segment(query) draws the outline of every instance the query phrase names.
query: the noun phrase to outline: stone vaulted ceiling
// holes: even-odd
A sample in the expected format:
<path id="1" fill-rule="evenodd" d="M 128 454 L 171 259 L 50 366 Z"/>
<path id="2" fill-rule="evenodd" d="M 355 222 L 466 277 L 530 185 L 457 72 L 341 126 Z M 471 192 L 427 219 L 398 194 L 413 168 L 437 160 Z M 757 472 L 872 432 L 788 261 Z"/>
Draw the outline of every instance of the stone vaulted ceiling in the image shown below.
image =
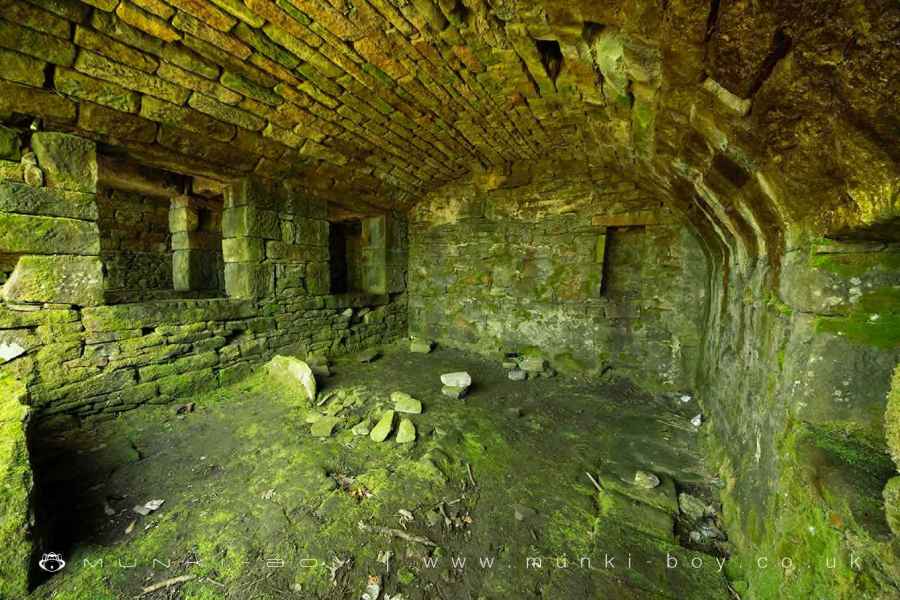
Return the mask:
<path id="1" fill-rule="evenodd" d="M 513 162 L 537 159 L 615 164 L 636 179 L 669 195 L 716 197 L 752 183 L 747 202 L 767 205 L 751 222 L 820 220 L 826 229 L 889 220 L 897 214 L 899 6 L 892 0 L 866 2 L 675 0 L 219 0 L 0 0 L 0 117 L 37 116 L 50 125 L 78 131 L 145 162 L 183 173 L 227 177 L 251 173 L 273 178 L 292 177 L 336 200 L 405 209 L 425 192 L 477 169 L 502 173 Z M 722 219 L 741 209 L 708 199 Z"/>

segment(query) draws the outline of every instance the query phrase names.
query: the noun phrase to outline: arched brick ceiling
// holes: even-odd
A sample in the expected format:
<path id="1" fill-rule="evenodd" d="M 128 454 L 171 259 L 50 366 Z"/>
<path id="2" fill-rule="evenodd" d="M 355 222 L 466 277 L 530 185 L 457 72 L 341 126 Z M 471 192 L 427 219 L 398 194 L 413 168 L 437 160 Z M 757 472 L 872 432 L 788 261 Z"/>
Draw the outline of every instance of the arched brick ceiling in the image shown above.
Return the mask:
<path id="1" fill-rule="evenodd" d="M 898 210 L 898 26 L 900 15 L 897 2 L 769 1 L 451 0 L 2 0 L 0 113 L 42 116 L 47 126 L 62 125 L 124 150 L 145 162 L 189 173 L 230 176 L 253 172 L 268 177 L 296 177 L 327 196 L 404 210 L 425 192 L 477 169 L 502 172 L 510 163 L 547 158 L 616 165 L 638 181 L 686 204 L 695 196 L 714 198 L 700 211 L 717 222 L 747 221 L 726 227 L 748 237 L 768 224 L 815 223 L 823 232 L 893 221 Z"/>

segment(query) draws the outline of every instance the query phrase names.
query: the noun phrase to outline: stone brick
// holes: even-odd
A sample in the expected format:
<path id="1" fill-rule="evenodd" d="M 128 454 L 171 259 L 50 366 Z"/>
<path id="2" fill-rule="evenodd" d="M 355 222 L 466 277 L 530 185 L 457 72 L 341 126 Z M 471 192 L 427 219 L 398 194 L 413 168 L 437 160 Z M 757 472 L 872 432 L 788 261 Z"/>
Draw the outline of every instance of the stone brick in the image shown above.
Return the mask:
<path id="1" fill-rule="evenodd" d="M 126 23 L 156 38 L 162 39 L 167 42 L 173 42 L 179 40 L 181 36 L 176 30 L 169 26 L 165 20 L 147 12 L 131 3 L 127 0 L 123 0 L 118 6 L 115 11 L 118 16 Z"/>
<path id="2" fill-rule="evenodd" d="M 140 113 L 142 117 L 208 136 L 221 141 L 228 141 L 234 138 L 235 132 L 234 126 L 214 119 L 198 111 L 189 109 L 145 95 L 142 100 Z"/>
<path id="3" fill-rule="evenodd" d="M 271 90 L 253 83 L 236 74 L 226 70 L 222 75 L 220 81 L 226 87 L 248 97 L 253 98 L 265 104 L 272 106 L 276 106 L 280 104 L 284 101 L 278 94 Z"/>
<path id="4" fill-rule="evenodd" d="M 155 56 L 160 56 L 165 43 L 160 39 L 151 36 L 140 30 L 130 26 L 114 15 L 99 11 L 94 11 L 91 20 L 91 24 L 95 29 L 128 45 L 138 48 Z"/>
<path id="5" fill-rule="evenodd" d="M 91 52 L 82 50 L 79 54 L 74 67 L 82 73 L 119 84 L 127 88 L 164 99 L 177 104 L 183 104 L 189 94 L 188 90 L 160 79 L 128 66 L 119 64 Z"/>
<path id="6" fill-rule="evenodd" d="M 242 60 L 246 60 L 251 55 L 251 49 L 244 43 L 226 34 L 183 12 L 179 11 L 172 20 L 173 27 L 192 35 L 219 48 L 237 57 Z"/>
<path id="7" fill-rule="evenodd" d="M 256 298 L 269 296 L 274 290 L 274 266 L 263 264 L 239 263 L 225 263 L 225 274 L 226 290 L 229 297 L 238 298 Z"/>
<path id="8" fill-rule="evenodd" d="M 17 130 L 5 127 L 0 124 L 0 160 L 7 161 L 19 161 L 21 154 L 21 141 Z"/>
<path id="9" fill-rule="evenodd" d="M 264 256 L 263 248 L 264 240 L 257 238 L 252 238 L 242 237 L 240 238 L 227 238 L 222 241 L 223 254 L 225 262 L 261 262 Z"/>
<path id="10" fill-rule="evenodd" d="M 80 107 L 78 125 L 81 129 L 105 134 L 121 140 L 129 140 L 146 143 L 152 143 L 156 137 L 157 127 L 156 123 L 131 114 L 126 114 L 95 104 L 84 102 Z"/>
<path id="11" fill-rule="evenodd" d="M 0 20 L 0 47 L 18 51 L 55 64 L 69 67 L 74 62 L 76 49 L 69 40 L 62 40 L 56 37 Z"/>
<path id="12" fill-rule="evenodd" d="M 269 260 L 298 262 L 310 259 L 308 248 L 292 244 L 285 243 L 281 241 L 270 241 L 266 243 L 266 258 Z"/>
<path id="13" fill-rule="evenodd" d="M 33 546 L 29 531 L 33 509 L 31 497 L 33 483 L 28 451 L 27 428 L 29 422 L 28 395 L 25 382 L 17 378 L 11 373 L 0 373 L 0 453 L 0 480 L 3 484 L 0 500 L 0 534 L 3 540 L 4 561 L 0 564 L 0 596 L 11 598 L 25 598 L 29 592 L 29 567 L 33 560 Z"/>
<path id="14" fill-rule="evenodd" d="M 73 135 L 51 132 L 38 132 L 32 135 L 31 144 L 40 166 L 44 171 L 48 187 L 91 193 L 96 191 L 98 172 L 95 143 Z"/>
<path id="15" fill-rule="evenodd" d="M 60 67 L 55 70 L 54 77 L 54 88 L 63 94 L 104 105 L 122 112 L 135 113 L 138 109 L 140 95 L 135 92 L 128 90 L 114 83 L 92 78 L 70 69 Z"/>
<path id="16" fill-rule="evenodd" d="M 166 0 L 171 4 L 181 10 L 202 22 L 214 28 L 224 32 L 228 32 L 232 29 L 236 22 L 234 18 L 213 6 L 206 0 Z"/>
<path id="17" fill-rule="evenodd" d="M 20 2 L 6 2 L 3 7 L 3 18 L 7 20 L 41 32 L 49 34 L 64 40 L 68 40 L 70 36 L 70 24 L 68 20 L 31 4 Z"/>
<path id="18" fill-rule="evenodd" d="M 124 64 L 149 73 L 155 72 L 159 64 L 158 60 L 151 55 L 146 54 L 88 28 L 76 26 L 75 43 L 79 46 L 98 53 L 116 62 Z"/>
<path id="19" fill-rule="evenodd" d="M 209 79 L 217 79 L 219 75 L 219 68 L 198 55 L 191 50 L 180 44 L 167 44 L 164 48 L 161 56 L 163 60 L 167 61 L 181 68 Z"/>
<path id="20" fill-rule="evenodd" d="M 258 131 L 263 129 L 266 125 L 266 121 L 245 111 L 223 104 L 203 94 L 194 93 L 190 95 L 189 104 L 190 106 L 216 119 L 242 127 L 246 129 Z"/>
<path id="21" fill-rule="evenodd" d="M 165 80 L 176 84 L 187 89 L 204 94 L 226 104 L 235 104 L 241 100 L 241 96 L 234 92 L 217 83 L 173 65 L 162 63 L 157 73 L 158 76 Z"/>
<path id="22" fill-rule="evenodd" d="M 260 28 L 266 21 L 255 13 L 240 0 L 209 0 L 214 4 L 226 12 L 254 28 Z"/>
<path id="23" fill-rule="evenodd" d="M 161 125 L 157 141 L 163 146 L 193 159 L 217 164 L 232 171 L 251 171 L 256 164 L 259 158 L 242 152 L 231 143 L 220 142 L 208 137 L 166 125 Z M 185 159 L 179 157 L 179 161 Z"/>
<path id="24" fill-rule="evenodd" d="M 223 234 L 224 238 L 251 237 L 276 240 L 281 238 L 280 223 L 276 212 L 267 210 L 261 210 L 249 205 L 225 209 L 223 213 Z"/>
<path id="25" fill-rule="evenodd" d="M 101 304 L 103 300 L 103 267 L 99 257 L 55 255 L 56 256 L 23 256 L 19 258 L 15 269 L 3 288 L 3 297 L 7 302 L 28 302 L 70 304 L 82 306 L 89 306 Z"/>
<path id="26" fill-rule="evenodd" d="M 330 270 L 328 262 L 309 262 L 306 267 L 306 281 L 307 291 L 313 295 L 324 295 L 330 292 Z"/>
<path id="27" fill-rule="evenodd" d="M 76 114 L 76 107 L 74 103 L 51 91 L 24 86 L 17 84 L 0 81 L 0 113 L 20 113 L 28 115 L 39 116 L 52 120 L 62 122 L 71 122 L 75 120 Z"/>
<path id="28" fill-rule="evenodd" d="M 7 214 L 0 214 L 0 253 L 65 254 L 98 255 L 100 250 L 99 232 L 96 223 L 63 218 Z"/>
<path id="29" fill-rule="evenodd" d="M 87 220 L 97 220 L 97 207 L 94 195 L 74 192 L 35 187 L 13 183 L 0 183 L 0 212 L 62 217 Z"/>
<path id="30" fill-rule="evenodd" d="M 5 79 L 19 83 L 34 87 L 42 87 L 44 83 L 44 71 L 45 63 L 34 58 L 17 52 L 0 48 L 0 62 L 3 66 L 3 70 L 0 74 Z"/>
<path id="31" fill-rule="evenodd" d="M 164 20 L 167 20 L 173 16 L 175 12 L 175 9 L 161 0 L 131 0 L 138 7 Z"/>
<path id="32" fill-rule="evenodd" d="M 120 0 L 81 0 L 86 4 L 93 6 L 103 11 L 110 12 L 114 11 Z"/>

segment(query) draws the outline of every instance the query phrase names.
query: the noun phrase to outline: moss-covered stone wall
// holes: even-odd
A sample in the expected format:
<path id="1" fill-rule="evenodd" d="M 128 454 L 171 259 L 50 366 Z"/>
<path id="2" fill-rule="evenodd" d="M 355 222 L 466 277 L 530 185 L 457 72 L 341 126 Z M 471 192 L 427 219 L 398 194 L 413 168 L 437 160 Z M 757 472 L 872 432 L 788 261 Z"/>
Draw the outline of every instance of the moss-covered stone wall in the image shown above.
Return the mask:
<path id="1" fill-rule="evenodd" d="M 507 174 L 485 174 L 447 186 L 426 196 L 410 214 L 410 333 L 491 354 L 539 349 L 556 369 L 568 372 L 627 376 L 648 387 L 687 390 L 692 387 L 699 354 L 706 290 L 705 258 L 699 242 L 678 218 L 653 197 L 615 174 L 574 165 L 553 165 L 550 161 L 520 164 Z"/>
<path id="2" fill-rule="evenodd" d="M 119 299 L 136 299 L 149 297 L 151 290 L 172 290 L 172 244 L 169 229 L 169 200 L 140 194 L 136 192 L 101 188 L 97 196 L 101 249 L 101 257 L 106 270 L 105 287 L 107 297 L 115 295 Z"/>
<path id="3" fill-rule="evenodd" d="M 735 550 L 729 569 L 738 591 L 750 598 L 790 597 L 867 598 L 889 597 L 900 583 L 896 560 L 896 541 L 888 525 L 882 489 L 896 471 L 889 458 L 885 441 L 884 416 L 891 375 L 900 357 L 900 333 L 895 324 L 900 306 L 895 297 L 900 289 L 899 246 L 885 241 L 837 241 L 800 236 L 789 242 L 780 263 L 714 260 L 710 287 L 713 300 L 707 327 L 699 398 L 704 407 L 708 443 L 723 479 L 724 514 Z"/>
<path id="4" fill-rule="evenodd" d="M 96 190 L 98 177 L 95 144 L 69 134 L 16 132 L 15 155 L 0 156 L 0 254 L 11 258 L 12 270 L 0 291 L 0 372 L 14 376 L 26 386 L 36 419 L 58 414 L 82 417 L 127 410 L 145 403 L 166 403 L 241 378 L 276 354 L 335 354 L 359 351 L 407 335 L 407 313 L 404 276 L 380 294 L 332 294 L 328 283 L 328 205 L 295 192 L 289 184 L 247 179 L 229 183 L 222 215 L 203 226 L 200 216 L 205 200 L 179 196 L 161 213 L 145 214 L 143 200 L 115 205 L 117 195 L 98 204 Z M 202 253 L 201 262 L 215 266 L 215 257 L 224 255 L 224 289 L 217 298 L 156 300 L 151 272 L 131 272 L 129 303 L 106 305 L 111 284 L 121 283 L 122 274 L 100 265 L 103 242 L 117 238 L 131 243 L 161 229 L 164 215 L 175 252 Z M 381 219 L 402 235 L 382 238 L 382 254 L 399 255 L 405 265 L 405 226 L 393 215 Z M 188 281 L 193 276 L 189 259 L 184 273 Z M 134 277 L 147 276 L 147 290 Z M 160 278 L 163 264 L 151 268 Z M 166 268 L 173 274 L 171 258 Z"/>

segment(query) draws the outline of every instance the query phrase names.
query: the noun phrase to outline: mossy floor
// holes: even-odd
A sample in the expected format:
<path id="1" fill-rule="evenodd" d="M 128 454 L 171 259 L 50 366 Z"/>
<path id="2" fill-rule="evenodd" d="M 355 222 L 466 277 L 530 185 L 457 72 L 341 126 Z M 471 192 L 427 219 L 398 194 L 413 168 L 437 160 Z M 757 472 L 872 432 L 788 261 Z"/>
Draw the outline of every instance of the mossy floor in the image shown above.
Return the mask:
<path id="1" fill-rule="evenodd" d="M 728 598 L 727 585 L 714 557 L 679 546 L 672 532 L 672 481 L 701 495 L 710 480 L 699 459 L 697 433 L 687 419 L 698 410 L 692 402 L 646 396 L 624 383 L 603 386 L 561 377 L 511 382 L 499 364 L 446 348 L 421 356 L 393 346 L 371 365 L 345 359 L 334 365 L 335 375 L 320 379 L 320 397 L 336 391 L 320 408 L 302 403 L 260 372 L 242 383 L 197 398 L 195 411 L 178 416 L 173 406 L 145 408 L 65 434 L 44 434 L 35 447 L 45 523 L 55 517 L 54 543 L 69 562 L 63 571 L 37 586 L 32 597 L 62 600 L 151 599 L 362 599 L 368 583 L 380 577 L 381 598 L 456 600 L 523 598 Z M 391 406 L 390 393 L 399 389 L 423 401 L 424 414 L 411 416 L 419 433 L 415 444 L 377 443 L 350 430 L 367 415 L 374 419 Z M 669 494 L 637 501 L 613 491 L 597 492 L 586 472 L 607 483 L 638 468 L 661 474 Z M 475 382 L 465 401 L 441 396 L 440 373 L 467 369 Z M 308 413 L 330 409 L 343 419 L 330 439 L 311 437 Z M 166 502 L 148 517 L 135 514 L 131 507 L 155 499 Z M 142 595 L 144 587 L 182 576 L 194 578 Z M 633 496 L 621 481 L 610 486 Z M 408 540 L 379 528 L 404 532 Z"/>

